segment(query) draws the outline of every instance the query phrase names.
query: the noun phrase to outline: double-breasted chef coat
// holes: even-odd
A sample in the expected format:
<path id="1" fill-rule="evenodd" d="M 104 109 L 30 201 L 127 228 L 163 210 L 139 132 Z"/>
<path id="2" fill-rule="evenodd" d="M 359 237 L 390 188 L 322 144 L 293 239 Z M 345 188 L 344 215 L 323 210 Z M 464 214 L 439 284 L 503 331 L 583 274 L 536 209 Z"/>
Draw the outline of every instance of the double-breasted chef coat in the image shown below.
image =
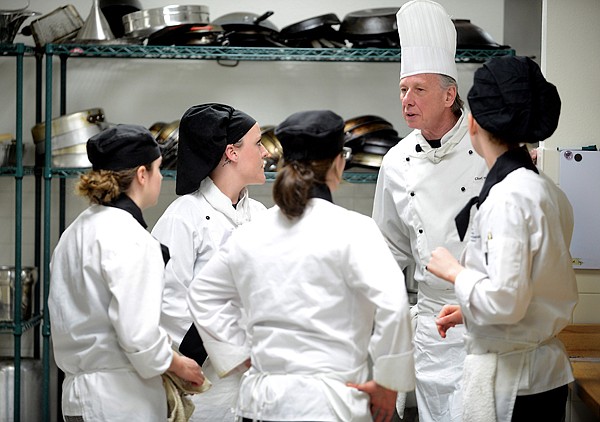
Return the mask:
<path id="1" fill-rule="evenodd" d="M 415 262 L 414 280 L 418 282 L 417 325 L 415 336 L 415 359 L 417 383 L 416 392 L 421 422 L 452 420 L 450 408 L 454 407 L 454 414 L 460 414 L 460 402 L 452 399 L 462 374 L 462 365 L 465 355 L 463 340 L 464 327 L 458 326 L 448 332 L 447 338 L 441 339 L 434 320 L 444 304 L 457 303 L 453 286 L 426 271 L 425 267 L 435 247 L 446 246 L 458 259 L 466 245 L 458 237 L 454 219 L 470 198 L 479 194 L 487 173 L 487 168 L 483 159 L 473 150 L 468 133 L 466 110 L 452 129 L 442 137 L 440 148 L 432 148 L 418 130 L 414 130 L 384 156 L 378 177 L 373 206 L 373 217 L 381 230 L 395 258 L 403 269 Z"/>
<path id="2" fill-rule="evenodd" d="M 521 168 L 510 173 L 501 181 L 493 186 L 473 219 L 468 242 L 462 261 L 467 269 L 461 272 L 455 282 L 456 292 L 468 330 L 467 353 L 472 354 L 498 353 L 495 386 L 496 415 L 498 422 L 510 422 L 516 395 L 530 395 L 554 389 L 573 381 L 571 366 L 563 345 L 555 336 L 568 324 L 578 297 L 576 281 L 569 249 L 573 228 L 573 214 L 571 206 L 564 193 L 544 174 Z"/>
<path id="3" fill-rule="evenodd" d="M 168 335 L 159 326 L 162 295 L 164 263 L 160 245 L 142 225 L 141 212 L 138 207 L 137 219 L 125 209 L 99 205 L 92 205 L 77 217 L 62 235 L 54 251 L 50 266 L 51 279 L 48 303 L 55 361 L 64 374 L 62 408 L 64 416 L 81 416 L 86 421 L 165 421 L 167 417 L 167 403 L 161 377 L 171 364 L 173 352 Z"/>
<path id="4" fill-rule="evenodd" d="M 208 353 L 219 371 L 225 372 L 251 356 L 252 366 L 242 379 L 238 413 L 246 418 L 264 420 L 371 421 L 367 394 L 346 386 L 346 382 L 364 383 L 369 375 L 368 354 L 374 362 L 372 379 L 385 387 L 401 391 L 410 391 L 414 386 L 413 349 L 408 300 L 403 284 L 403 276 L 377 227 L 369 217 L 341 208 L 322 198 L 311 198 L 300 220 L 289 221 L 276 206 L 254 217 L 252 221 L 237 229 L 223 247 L 203 269 L 190 286 L 188 299 L 191 311 Z M 247 312 L 247 332 L 239 323 L 241 307 Z"/>
<path id="5" fill-rule="evenodd" d="M 155 225 L 151 233 L 169 248 L 171 258 L 165 269 L 165 290 L 163 298 L 161 325 L 169 334 L 177 348 L 192 323 L 186 300 L 188 287 L 194 277 L 221 246 L 236 227 L 251 220 L 254 215 L 266 209 L 263 204 L 248 197 L 247 189 L 243 190 L 235 209 L 228 197 L 219 190 L 210 177 L 206 177 L 196 192 L 181 196 L 171 203 Z M 191 421 L 233 421 L 241 372 L 222 379 L 215 373 L 212 363 L 209 359 L 203 366 L 204 375 L 214 384 L 207 392 L 191 396 L 196 408 Z"/>

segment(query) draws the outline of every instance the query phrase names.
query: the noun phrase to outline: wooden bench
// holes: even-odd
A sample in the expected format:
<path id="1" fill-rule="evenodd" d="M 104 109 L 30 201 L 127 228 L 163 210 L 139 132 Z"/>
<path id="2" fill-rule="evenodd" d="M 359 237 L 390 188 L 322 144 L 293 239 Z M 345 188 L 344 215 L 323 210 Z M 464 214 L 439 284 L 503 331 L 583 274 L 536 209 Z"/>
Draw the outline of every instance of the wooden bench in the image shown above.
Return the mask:
<path id="1" fill-rule="evenodd" d="M 558 337 L 564 344 L 571 360 L 575 381 L 572 389 L 590 409 L 597 418 L 600 418 L 600 324 L 573 324 L 566 327 L 559 333 Z"/>

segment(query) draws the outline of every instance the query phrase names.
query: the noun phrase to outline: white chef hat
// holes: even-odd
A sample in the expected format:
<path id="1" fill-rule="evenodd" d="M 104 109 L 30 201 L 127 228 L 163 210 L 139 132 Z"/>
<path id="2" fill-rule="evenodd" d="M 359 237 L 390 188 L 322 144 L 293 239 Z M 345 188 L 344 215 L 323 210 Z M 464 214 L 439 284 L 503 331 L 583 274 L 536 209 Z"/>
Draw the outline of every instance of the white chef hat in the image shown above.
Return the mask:
<path id="1" fill-rule="evenodd" d="M 456 45 L 456 29 L 449 15 L 441 5 L 431 0 L 412 0 L 405 3 L 396 14 L 401 50 L 401 79 L 408 76 L 427 73 L 435 73 L 449 76 L 457 80 L 457 69 L 455 61 Z"/>

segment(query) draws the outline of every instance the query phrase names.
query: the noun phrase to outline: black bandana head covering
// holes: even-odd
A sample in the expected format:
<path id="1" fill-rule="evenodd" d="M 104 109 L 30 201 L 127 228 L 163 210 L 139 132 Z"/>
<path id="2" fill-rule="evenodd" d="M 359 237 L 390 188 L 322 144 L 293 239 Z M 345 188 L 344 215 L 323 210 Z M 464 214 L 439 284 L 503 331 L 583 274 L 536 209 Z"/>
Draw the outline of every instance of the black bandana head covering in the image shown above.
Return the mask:
<path id="1" fill-rule="evenodd" d="M 274 132 L 282 146 L 284 160 L 288 161 L 317 160 L 333 158 L 341 152 L 344 144 L 344 119 L 330 110 L 313 110 L 299 112 L 292 114 L 277 127 Z"/>
<path id="2" fill-rule="evenodd" d="M 552 135 L 557 127 L 561 108 L 561 101 L 556 87 L 545 79 L 538 65 L 528 57 L 504 56 L 491 59 L 475 72 L 473 85 L 468 94 L 468 101 L 471 113 L 480 126 L 505 142 L 514 143 L 526 142 L 533 143 L 541 141 Z"/>
<path id="3" fill-rule="evenodd" d="M 202 180 L 206 178 L 219 163 L 228 144 L 236 143 L 256 124 L 256 120 L 245 113 L 225 104 L 209 103 L 191 107 L 183 115 L 179 124 L 176 193 L 182 195 L 194 192 L 198 189 Z"/>
<path id="4" fill-rule="evenodd" d="M 88 158 L 92 166 L 93 170 L 109 170 L 116 171 L 135 168 L 139 166 L 151 163 L 162 155 L 161 154 L 158 144 L 149 130 L 141 126 L 135 125 L 120 124 L 109 128 L 95 135 L 88 140 L 86 146 Z"/>

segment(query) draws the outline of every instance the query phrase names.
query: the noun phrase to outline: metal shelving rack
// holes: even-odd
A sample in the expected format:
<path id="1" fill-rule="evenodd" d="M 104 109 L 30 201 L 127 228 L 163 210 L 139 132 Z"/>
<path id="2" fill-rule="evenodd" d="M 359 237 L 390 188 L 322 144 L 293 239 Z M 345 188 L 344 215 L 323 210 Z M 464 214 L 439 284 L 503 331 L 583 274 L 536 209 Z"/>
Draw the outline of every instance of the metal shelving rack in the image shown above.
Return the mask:
<path id="1" fill-rule="evenodd" d="M 400 62 L 400 49 L 368 48 L 297 48 L 198 46 L 149 46 L 130 44 L 48 44 L 45 51 L 47 59 L 46 79 L 52 81 L 52 66 L 51 57 L 56 54 L 61 60 L 61 115 L 65 114 L 66 78 L 66 63 L 68 58 L 113 58 L 146 59 L 206 60 L 227 61 L 302 61 L 325 62 Z M 475 62 L 483 62 L 491 57 L 516 54 L 513 49 L 488 49 L 486 50 L 457 50 L 456 61 L 460 63 Z M 375 183 L 378 174 L 373 171 L 349 171 L 344 173 L 344 180 L 353 183 Z M 50 169 L 51 173 L 61 178 L 75 177 L 81 173 L 83 169 Z M 166 179 L 175 179 L 175 172 L 167 170 L 162 172 Z M 50 109 L 51 92 L 47 88 L 46 110 Z M 275 180 L 276 173 L 266 172 L 267 180 Z M 46 122 L 51 118 L 47 115 Z"/>
<path id="2" fill-rule="evenodd" d="M 191 46 L 155 46 L 124 44 L 46 44 L 44 52 L 46 57 L 45 76 L 45 152 L 43 174 L 44 187 L 43 210 L 44 219 L 43 230 L 43 265 L 42 269 L 44 284 L 44 310 L 46 302 L 48 289 L 50 252 L 51 183 L 53 176 L 59 178 L 59 230 L 61 234 L 65 227 L 65 179 L 77 176 L 88 169 L 74 168 L 51 168 L 51 146 L 52 90 L 53 60 L 54 56 L 60 57 L 60 115 L 66 114 L 66 92 L 67 62 L 68 58 L 103 58 L 175 60 L 257 61 L 370 62 L 376 63 L 400 61 L 400 49 L 364 48 L 357 49 L 347 48 L 306 48 Z M 457 63 L 483 62 L 491 57 L 515 54 L 514 50 L 508 49 L 498 50 L 458 50 L 456 56 Z M 354 183 L 375 183 L 378 172 L 371 171 L 344 172 L 344 180 Z M 49 353 L 50 328 L 47 311 L 44 311 L 43 323 L 44 351 Z M 44 391 L 44 421 L 49 420 L 48 386 L 45 378 Z M 166 178 L 175 179 L 175 171 L 167 170 L 162 172 Z M 267 180 L 274 180 L 276 173 L 267 172 Z"/>
<path id="3" fill-rule="evenodd" d="M 0 57 L 14 57 L 16 61 L 16 125 L 15 166 L 11 167 L 0 167 L 0 176 L 12 176 L 15 180 L 15 239 L 14 260 L 15 274 L 13 303 L 15 304 L 12 322 L 0 322 L 0 333 L 12 333 L 14 337 L 14 401 L 13 416 L 15 421 L 21 420 L 21 341 L 23 333 L 31 329 L 38 329 L 43 317 L 40 313 L 40 292 L 39 283 L 35 286 L 34 295 L 34 307 L 31 318 L 23 320 L 21 305 L 23 292 L 21 275 L 22 265 L 22 251 L 23 187 L 23 177 L 36 174 L 32 167 L 23 167 L 23 88 L 24 84 L 23 75 L 24 57 L 35 55 L 37 60 L 36 73 L 40 76 L 41 66 L 39 58 L 34 49 L 21 43 L 15 44 L 0 44 Z M 35 244 L 36 248 L 35 257 L 36 267 L 39 267 L 39 221 L 36 216 Z M 39 359 L 39 337 L 36 332 L 34 340 L 34 357 Z M 41 94 L 41 87 L 37 87 L 37 101 Z M 39 192 L 39 183 L 36 182 L 36 198 Z M 37 107 L 38 117 L 39 121 L 39 107 Z"/>

